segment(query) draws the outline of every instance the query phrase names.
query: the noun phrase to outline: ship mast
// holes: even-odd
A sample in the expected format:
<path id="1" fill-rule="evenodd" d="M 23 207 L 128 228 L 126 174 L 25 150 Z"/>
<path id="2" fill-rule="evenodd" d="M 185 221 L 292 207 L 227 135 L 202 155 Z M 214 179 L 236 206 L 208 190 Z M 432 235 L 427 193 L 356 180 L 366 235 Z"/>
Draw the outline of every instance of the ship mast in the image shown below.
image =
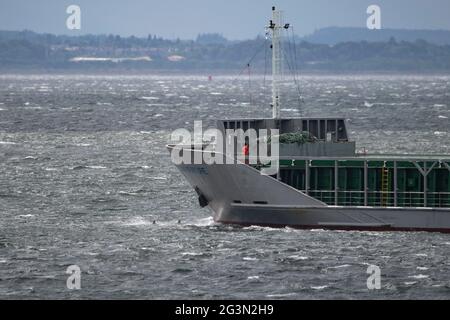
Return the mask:
<path id="1" fill-rule="evenodd" d="M 275 7 L 272 7 L 272 20 L 270 20 L 269 28 L 272 34 L 272 99 L 273 119 L 280 119 L 281 100 L 280 94 L 280 90 L 279 85 L 282 79 L 283 69 L 282 44 L 282 35 L 283 29 L 288 29 L 290 24 L 283 25 L 282 12 L 275 9 Z"/>

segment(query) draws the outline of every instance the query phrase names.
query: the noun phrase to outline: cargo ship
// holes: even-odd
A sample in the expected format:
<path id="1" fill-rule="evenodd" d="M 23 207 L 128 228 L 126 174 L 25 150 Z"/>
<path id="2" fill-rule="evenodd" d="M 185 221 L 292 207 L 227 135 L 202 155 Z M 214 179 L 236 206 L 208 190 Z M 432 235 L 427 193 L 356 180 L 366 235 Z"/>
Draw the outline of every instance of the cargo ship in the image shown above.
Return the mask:
<path id="1" fill-rule="evenodd" d="M 279 135 L 306 133 L 314 139 L 299 143 L 280 143 L 277 158 L 270 161 L 278 163 L 276 174 L 263 174 L 268 164 L 258 160 L 255 165 L 238 159 L 239 148 L 233 152 L 235 163 L 229 164 L 185 163 L 175 164 L 196 192 L 200 206 L 211 208 L 215 222 L 247 226 L 253 225 L 284 228 L 377 231 L 421 231 L 450 233 L 450 155 L 360 154 L 356 152 L 356 144 L 350 137 L 346 119 L 325 117 L 282 118 L 280 114 L 281 100 L 279 86 L 282 69 L 281 32 L 290 26 L 282 22 L 282 13 L 272 7 L 272 18 L 268 27 L 272 41 L 272 118 L 238 119 L 217 120 L 216 128 L 226 135 L 227 130 L 276 129 Z M 202 146 L 187 144 L 172 144 L 167 146 L 170 152 L 180 153 L 191 159 L 203 159 L 204 154 L 212 151 Z M 225 159 L 230 155 L 220 154 Z"/>

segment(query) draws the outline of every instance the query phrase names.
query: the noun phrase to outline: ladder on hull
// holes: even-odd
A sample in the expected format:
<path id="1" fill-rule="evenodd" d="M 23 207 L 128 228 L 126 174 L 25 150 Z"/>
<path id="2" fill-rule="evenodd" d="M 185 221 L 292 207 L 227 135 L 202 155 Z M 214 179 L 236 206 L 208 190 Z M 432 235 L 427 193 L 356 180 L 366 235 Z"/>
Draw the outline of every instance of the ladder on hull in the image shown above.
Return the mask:
<path id="1" fill-rule="evenodd" d="M 389 170 L 387 167 L 383 167 L 381 173 L 381 206 L 385 207 L 388 206 L 389 194 Z"/>

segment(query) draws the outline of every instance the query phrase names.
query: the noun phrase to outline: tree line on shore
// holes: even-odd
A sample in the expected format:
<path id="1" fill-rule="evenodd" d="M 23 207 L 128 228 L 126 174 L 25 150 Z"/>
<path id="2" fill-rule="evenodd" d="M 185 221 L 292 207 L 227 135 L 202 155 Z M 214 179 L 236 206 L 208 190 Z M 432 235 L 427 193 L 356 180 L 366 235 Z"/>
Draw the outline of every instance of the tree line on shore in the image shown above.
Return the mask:
<path id="1" fill-rule="evenodd" d="M 112 35 L 92 35 L 76 36 L 40 34 L 29 31 L 16 32 L 12 31 L 0 31 L 0 69 L 15 70 L 32 69 L 63 70 L 85 69 L 92 70 L 102 69 L 177 70 L 186 71 L 205 70 L 228 71 L 239 70 L 246 66 L 252 68 L 253 72 L 270 72 L 271 64 L 270 40 L 260 36 L 250 40 L 240 41 L 230 41 L 218 34 L 201 34 L 195 40 L 165 39 L 152 35 L 145 37 L 123 37 Z M 440 45 L 421 40 L 408 42 L 392 39 L 381 42 L 356 41 L 339 43 L 333 45 L 312 43 L 298 40 L 284 43 L 286 65 L 287 69 L 297 68 L 306 71 L 336 71 L 349 72 L 372 71 L 415 71 L 446 72 L 450 71 L 450 45 Z"/>

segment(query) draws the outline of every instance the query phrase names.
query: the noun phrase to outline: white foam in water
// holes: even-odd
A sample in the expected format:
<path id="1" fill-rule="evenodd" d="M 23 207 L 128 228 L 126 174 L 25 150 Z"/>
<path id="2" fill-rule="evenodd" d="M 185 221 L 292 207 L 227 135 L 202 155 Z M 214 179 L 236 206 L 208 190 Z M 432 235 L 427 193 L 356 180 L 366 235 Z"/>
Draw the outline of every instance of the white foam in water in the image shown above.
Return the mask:
<path id="1" fill-rule="evenodd" d="M 430 277 L 427 275 L 420 274 L 418 275 L 409 276 L 409 278 L 420 279 L 425 279 Z"/>
<path id="2" fill-rule="evenodd" d="M 139 99 L 146 100 L 159 100 L 159 97 L 154 97 L 144 96 Z"/>
<path id="3" fill-rule="evenodd" d="M 94 166 L 86 166 L 86 168 L 95 169 L 107 169 L 107 167 L 96 165 L 92 165 Z"/>
<path id="4" fill-rule="evenodd" d="M 286 233 L 296 233 L 303 232 L 303 230 L 296 229 L 288 226 L 285 226 L 287 227 L 281 229 L 277 228 L 272 228 L 272 230 L 281 230 Z"/>
<path id="5" fill-rule="evenodd" d="M 180 254 L 183 256 L 199 256 L 203 255 L 203 253 L 193 252 L 184 252 Z"/>
<path id="6" fill-rule="evenodd" d="M 132 219 L 130 220 L 132 221 L 122 224 L 125 226 L 141 226 L 150 225 L 154 223 L 149 221 L 148 221 L 142 217 L 136 217 Z"/>
<path id="7" fill-rule="evenodd" d="M 344 265 L 340 265 L 331 267 L 326 268 L 328 269 L 338 269 L 351 267 L 351 265 L 345 264 Z"/>
<path id="8" fill-rule="evenodd" d="M 253 257 L 244 257 L 243 260 L 246 261 L 258 261 L 258 259 Z"/>
<path id="9" fill-rule="evenodd" d="M 244 230 L 259 231 L 278 231 L 282 230 L 278 228 L 265 227 L 253 225 L 254 226 L 251 226 L 243 228 Z"/>
<path id="10" fill-rule="evenodd" d="M 417 270 L 424 271 L 428 270 L 430 268 L 424 267 L 417 267 Z"/>
<path id="11" fill-rule="evenodd" d="M 201 227 L 214 225 L 215 224 L 214 220 L 212 216 L 209 217 L 200 219 L 194 222 L 189 224 L 190 225 Z"/>
<path id="12" fill-rule="evenodd" d="M 20 215 L 17 217 L 24 218 L 34 217 L 34 215 L 32 214 L 27 214 L 25 215 Z"/>
<path id="13" fill-rule="evenodd" d="M 124 195 L 128 195 L 133 196 L 139 195 L 140 194 L 136 192 L 122 191 L 118 191 L 118 194 Z"/>
<path id="14" fill-rule="evenodd" d="M 311 289 L 316 290 L 322 290 L 328 288 L 328 286 L 324 285 L 326 286 L 311 286 Z"/>
<path id="15" fill-rule="evenodd" d="M 448 119 L 448 117 L 447 116 L 439 115 L 438 118 L 441 119 Z"/>
<path id="16" fill-rule="evenodd" d="M 259 279 L 259 276 L 250 276 L 246 278 L 250 280 L 255 280 Z"/>
<path id="17" fill-rule="evenodd" d="M 14 145 L 18 143 L 7 141 L 0 141 L 0 144 L 7 145 Z"/>
<path id="18" fill-rule="evenodd" d="M 150 179 L 155 180 L 167 180 L 167 177 L 150 177 Z"/>
<path id="19" fill-rule="evenodd" d="M 166 106 L 166 104 L 164 103 L 150 103 L 146 104 L 146 106 L 151 107 L 157 107 Z"/>
<path id="20" fill-rule="evenodd" d="M 39 110 L 43 109 L 43 108 L 39 106 L 36 106 L 32 107 L 26 107 L 23 109 L 32 110 Z"/>
<path id="21" fill-rule="evenodd" d="M 308 260 L 309 258 L 310 257 L 295 255 L 290 256 L 288 257 L 289 259 L 298 260 Z"/>

